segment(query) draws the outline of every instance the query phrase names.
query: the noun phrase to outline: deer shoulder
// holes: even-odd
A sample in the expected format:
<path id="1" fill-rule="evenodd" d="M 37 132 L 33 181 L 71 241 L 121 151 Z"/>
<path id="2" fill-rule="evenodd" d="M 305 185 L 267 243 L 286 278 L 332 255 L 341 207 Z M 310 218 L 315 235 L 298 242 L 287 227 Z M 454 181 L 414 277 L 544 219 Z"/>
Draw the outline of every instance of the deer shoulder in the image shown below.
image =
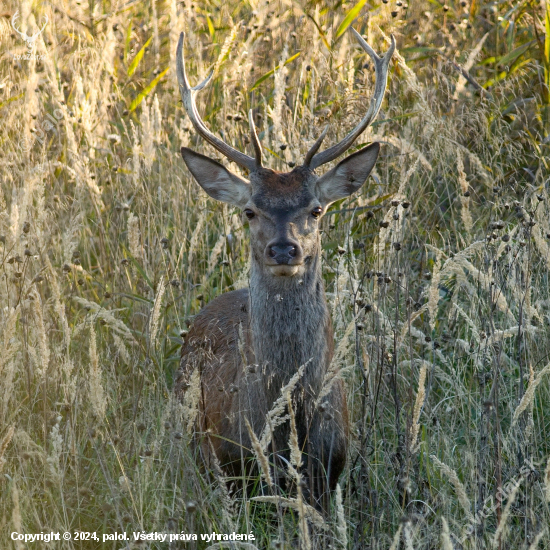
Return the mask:
<path id="1" fill-rule="evenodd" d="M 185 392 L 194 368 L 200 368 L 203 375 L 205 368 L 214 373 L 218 371 L 218 380 L 223 386 L 234 382 L 238 369 L 230 367 L 242 366 L 242 354 L 243 348 L 246 344 L 246 335 L 249 323 L 248 307 L 249 295 L 247 288 L 225 293 L 214 299 L 197 314 L 182 347 L 180 364 L 175 391 L 180 395 Z M 233 377 L 227 377 L 227 369 L 233 370 Z"/>

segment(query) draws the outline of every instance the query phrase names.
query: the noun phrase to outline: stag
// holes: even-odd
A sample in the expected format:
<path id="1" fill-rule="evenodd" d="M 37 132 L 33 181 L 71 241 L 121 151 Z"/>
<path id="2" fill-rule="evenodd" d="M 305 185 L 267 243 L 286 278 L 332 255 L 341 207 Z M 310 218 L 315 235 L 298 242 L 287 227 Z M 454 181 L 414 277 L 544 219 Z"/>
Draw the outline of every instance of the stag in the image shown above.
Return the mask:
<path id="1" fill-rule="evenodd" d="M 352 29 L 360 45 L 374 62 L 376 78 L 374 94 L 366 114 L 355 128 L 340 142 L 323 151 L 319 150 L 327 132 L 326 128 L 306 155 L 303 164 L 284 174 L 262 166 L 262 150 L 250 110 L 249 115 L 250 134 L 255 156 L 251 157 L 229 146 L 208 129 L 198 113 L 194 96 L 209 83 L 212 73 L 199 85 L 190 87 L 186 73 L 183 52 L 184 33 L 180 35 L 177 51 L 177 75 L 183 105 L 197 133 L 217 150 L 248 173 L 248 180 L 230 171 L 220 163 L 185 147 L 181 148 L 182 157 L 192 175 L 209 196 L 240 208 L 250 229 L 251 257 L 249 288 L 224 293 L 212 301 L 197 314 L 182 347 L 180 365 L 176 378 L 175 391 L 178 398 L 184 400 L 194 374 L 200 377 L 200 393 L 196 431 L 202 436 L 200 449 L 209 456 L 213 453 L 226 472 L 237 477 L 246 476 L 253 455 L 250 428 L 258 439 L 269 430 L 269 456 L 274 472 L 281 472 L 289 459 L 290 421 L 271 426 L 269 412 L 291 380 L 299 379 L 292 389 L 292 404 L 300 449 L 303 454 L 302 483 L 314 504 L 319 505 L 334 488 L 346 462 L 349 426 L 344 383 L 338 379 L 327 389 L 324 383 L 334 352 L 332 323 L 325 295 L 321 266 L 320 221 L 332 203 L 357 191 L 367 179 L 378 157 L 380 144 L 373 143 L 347 157 L 322 176 L 315 174 L 316 169 L 342 155 L 369 126 L 379 111 L 387 85 L 388 67 L 395 48 L 394 36 L 389 49 L 382 58 Z"/>

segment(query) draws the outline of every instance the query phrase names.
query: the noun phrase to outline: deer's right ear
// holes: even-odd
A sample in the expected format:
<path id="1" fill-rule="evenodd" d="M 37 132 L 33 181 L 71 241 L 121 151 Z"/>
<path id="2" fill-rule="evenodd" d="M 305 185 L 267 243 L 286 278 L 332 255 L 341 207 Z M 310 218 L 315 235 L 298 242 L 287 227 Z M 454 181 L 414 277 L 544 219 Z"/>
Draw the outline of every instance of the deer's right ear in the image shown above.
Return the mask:
<path id="1" fill-rule="evenodd" d="M 232 173 L 219 163 L 201 154 L 197 153 L 186 147 L 181 147 L 181 154 L 188 168 L 201 187 L 205 190 L 208 195 L 217 200 L 232 204 L 238 207 L 243 208 L 251 197 L 251 186 L 243 179 Z"/>

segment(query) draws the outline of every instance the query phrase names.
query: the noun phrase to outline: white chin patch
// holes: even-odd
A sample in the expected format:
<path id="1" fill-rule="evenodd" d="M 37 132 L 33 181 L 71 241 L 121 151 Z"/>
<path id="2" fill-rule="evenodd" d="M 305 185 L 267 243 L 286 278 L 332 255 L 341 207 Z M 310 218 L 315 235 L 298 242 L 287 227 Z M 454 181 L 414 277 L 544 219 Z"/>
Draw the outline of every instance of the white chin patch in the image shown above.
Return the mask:
<path id="1" fill-rule="evenodd" d="M 293 276 L 297 274 L 300 266 L 296 265 L 290 265 L 280 264 L 282 265 L 268 266 L 272 274 L 276 276 L 286 277 Z"/>

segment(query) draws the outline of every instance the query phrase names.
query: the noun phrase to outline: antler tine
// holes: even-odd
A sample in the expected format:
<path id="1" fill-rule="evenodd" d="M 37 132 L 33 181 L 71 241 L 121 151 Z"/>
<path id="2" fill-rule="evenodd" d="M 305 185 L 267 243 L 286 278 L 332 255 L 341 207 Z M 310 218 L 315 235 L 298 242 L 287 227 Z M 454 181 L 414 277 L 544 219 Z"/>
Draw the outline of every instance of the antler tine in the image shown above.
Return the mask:
<path id="1" fill-rule="evenodd" d="M 395 50 L 396 45 L 394 35 L 391 36 L 391 43 L 390 47 L 384 56 L 380 58 L 355 29 L 352 29 L 360 45 L 373 61 L 375 66 L 376 81 L 374 94 L 370 102 L 369 108 L 366 114 L 360 122 L 342 141 L 320 153 L 314 154 L 320 145 L 321 138 L 315 143 L 307 154 L 304 165 L 314 169 L 337 158 L 349 148 L 361 133 L 363 133 L 376 117 L 380 109 L 387 84 L 388 69 L 391 58 Z M 322 133 L 326 135 L 326 130 Z"/>
<path id="2" fill-rule="evenodd" d="M 319 137 L 309 150 L 305 157 L 304 164 L 305 166 L 309 166 L 312 159 L 317 152 L 321 145 L 328 132 L 329 126 L 328 124 Z"/>
<path id="3" fill-rule="evenodd" d="M 253 112 L 251 108 L 249 111 L 249 122 L 251 138 L 255 153 L 255 162 L 256 168 L 262 167 L 262 149 L 257 135 L 253 118 Z"/>
<path id="4" fill-rule="evenodd" d="M 176 55 L 177 75 L 181 97 L 185 109 L 194 127 L 198 134 L 225 156 L 247 170 L 252 171 L 256 169 L 258 165 L 257 160 L 235 149 L 214 135 L 205 125 L 198 113 L 195 102 L 195 94 L 206 86 L 214 73 L 212 72 L 208 75 L 205 80 L 195 87 L 190 87 L 187 77 L 185 69 L 183 50 L 184 33 L 182 32 L 179 38 Z"/>

